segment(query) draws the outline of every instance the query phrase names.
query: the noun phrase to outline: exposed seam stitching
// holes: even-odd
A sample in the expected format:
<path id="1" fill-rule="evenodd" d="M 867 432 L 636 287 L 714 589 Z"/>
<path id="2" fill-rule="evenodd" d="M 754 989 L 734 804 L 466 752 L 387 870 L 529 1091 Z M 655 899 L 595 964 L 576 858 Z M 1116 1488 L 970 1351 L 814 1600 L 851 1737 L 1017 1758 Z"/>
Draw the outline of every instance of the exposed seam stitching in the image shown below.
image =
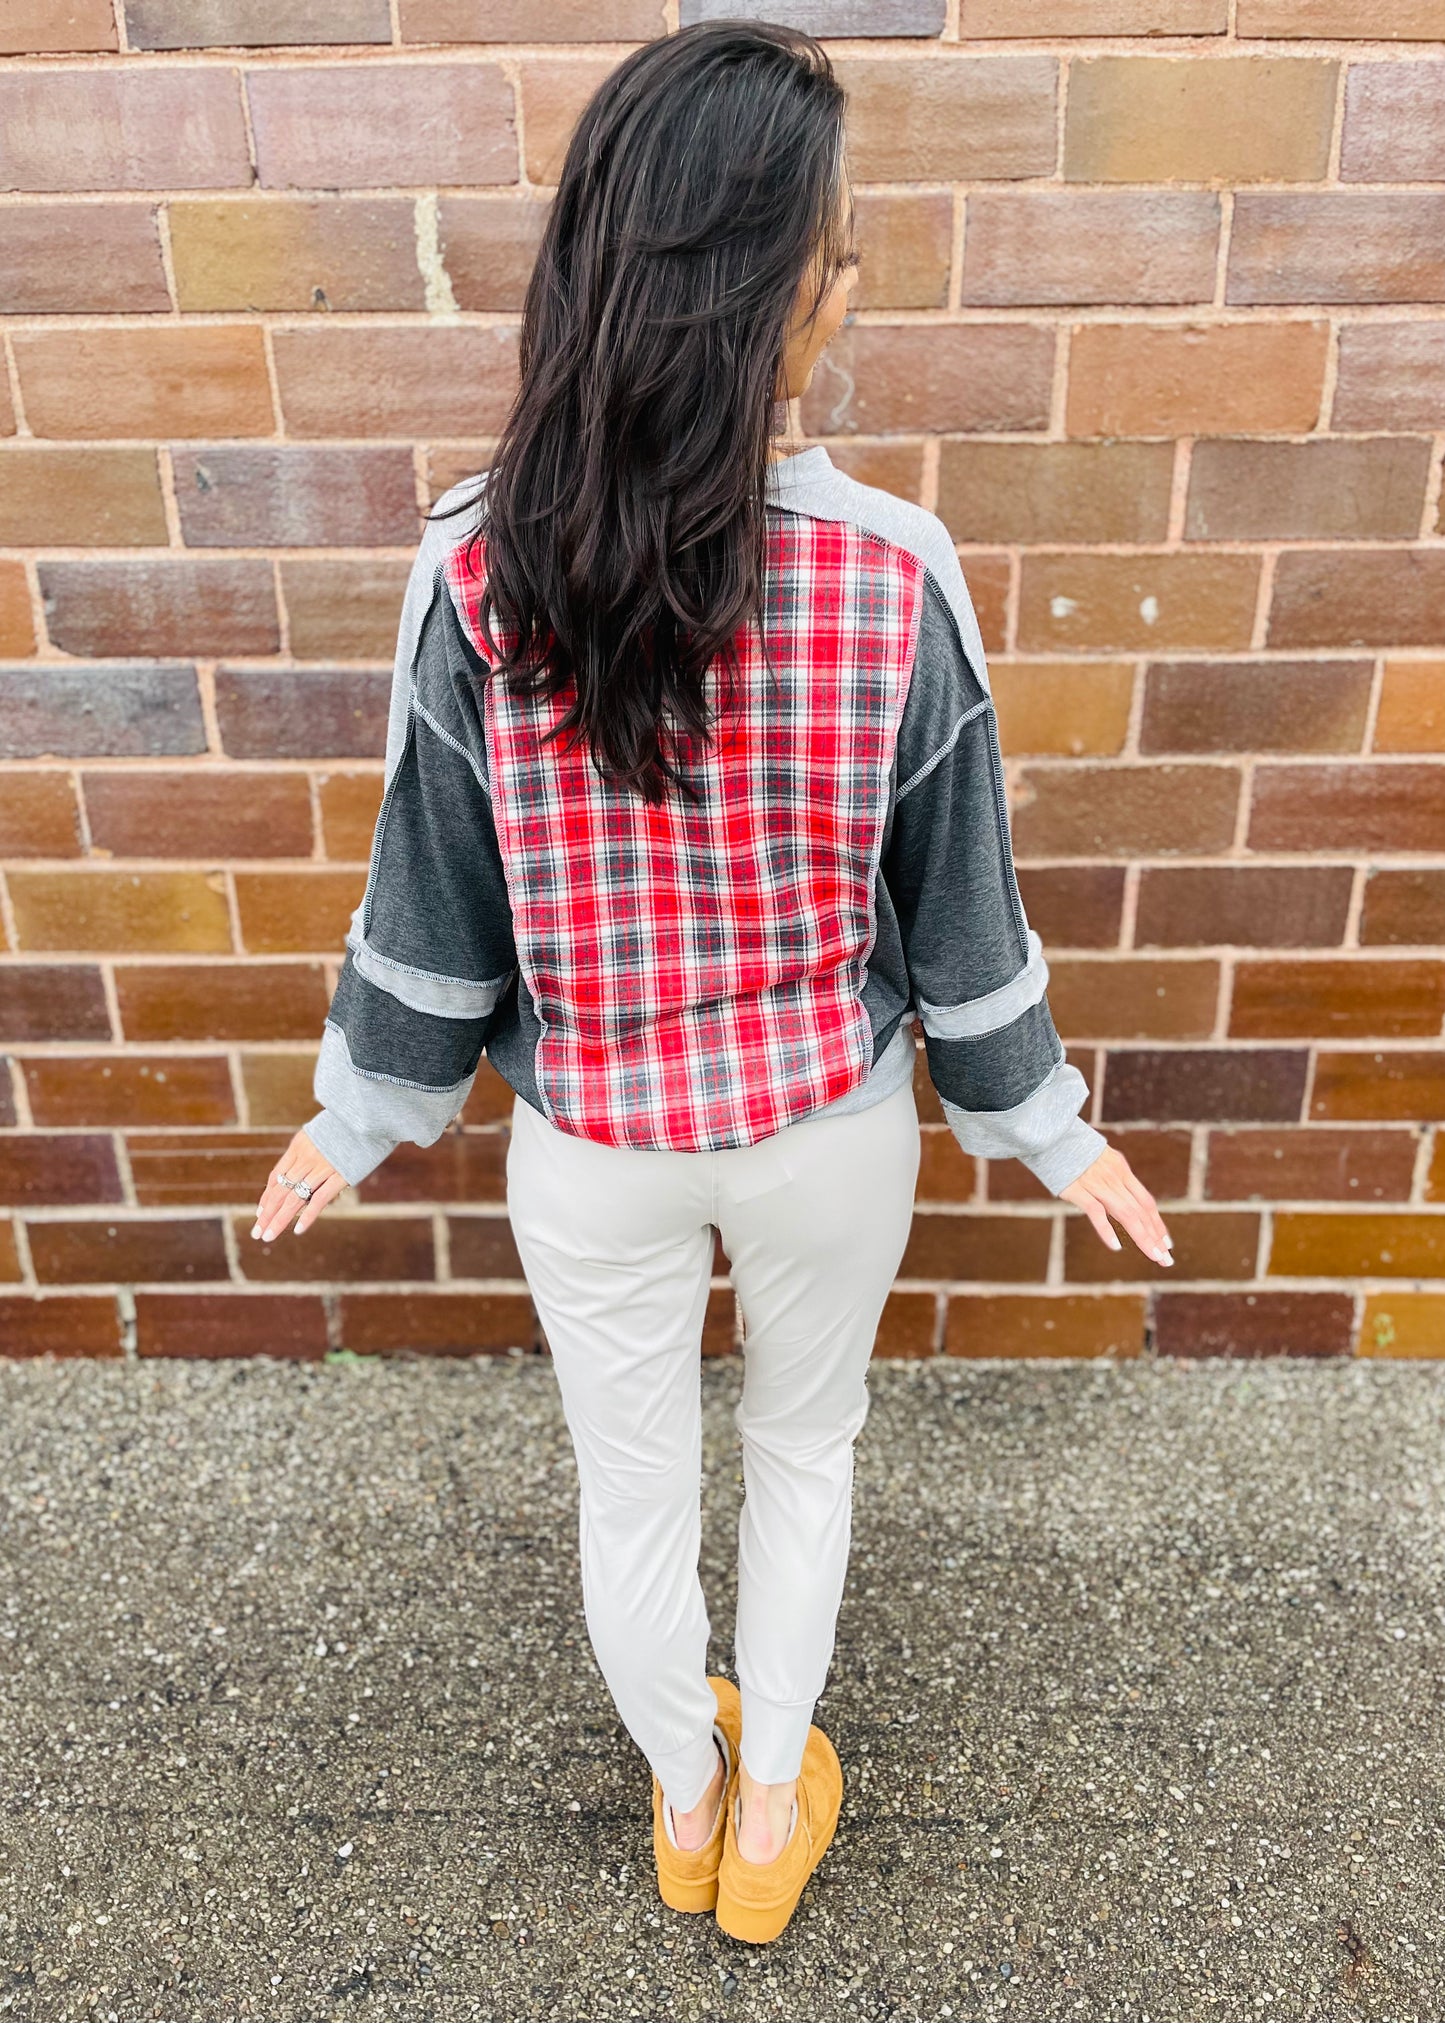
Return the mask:
<path id="1" fill-rule="evenodd" d="M 432 1095 L 449 1096 L 466 1087 L 474 1078 L 477 1070 L 473 1069 L 451 1085 L 431 1085 L 402 1077 L 364 1069 L 355 1062 L 345 1030 L 339 1023 L 329 1017 L 323 1020 L 323 1025 L 336 1032 L 341 1040 L 351 1072 L 363 1078 L 409 1088 Z"/>
<path id="2" fill-rule="evenodd" d="M 511 979 L 515 966 L 498 978 L 481 981 L 451 976 L 399 963 L 380 954 L 363 936 L 360 949 L 353 948 L 353 954 L 364 953 L 367 958 L 399 973 L 441 983 L 456 985 L 473 990 L 504 988 Z"/>
<path id="3" fill-rule="evenodd" d="M 985 697 L 970 707 L 958 720 L 948 738 L 939 748 L 898 790 L 896 799 L 900 800 L 948 754 L 956 743 L 965 724 L 991 707 L 991 698 Z"/>
<path id="4" fill-rule="evenodd" d="M 409 688 L 412 706 L 417 716 L 444 742 L 465 759 L 490 803 L 491 799 L 489 782 L 471 752 L 436 720 L 421 701 L 414 681 Z"/>

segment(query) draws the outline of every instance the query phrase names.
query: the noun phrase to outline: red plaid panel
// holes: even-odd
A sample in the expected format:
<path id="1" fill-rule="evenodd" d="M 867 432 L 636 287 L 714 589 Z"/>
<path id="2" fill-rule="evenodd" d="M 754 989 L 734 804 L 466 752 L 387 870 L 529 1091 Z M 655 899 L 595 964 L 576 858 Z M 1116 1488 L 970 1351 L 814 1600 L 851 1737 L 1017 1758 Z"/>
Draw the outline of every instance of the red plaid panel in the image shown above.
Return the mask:
<path id="1" fill-rule="evenodd" d="M 688 771 L 703 791 L 696 807 L 672 796 L 660 809 L 601 779 L 586 751 L 540 741 L 567 709 L 566 695 L 544 704 L 512 697 L 503 681 L 485 681 L 483 704 L 495 823 L 511 901 L 518 962 L 542 1026 L 534 1062 L 539 1095 L 553 1124 L 566 1132 L 618 1145 L 696 1150 L 754 1143 L 864 1081 L 874 1055 L 870 1022 L 860 995 L 876 930 L 873 899 L 897 731 L 906 698 L 921 610 L 923 563 L 914 555 L 849 523 L 815 520 L 769 505 L 764 620 L 777 678 L 764 665 L 756 627 L 739 633 L 742 678 L 717 723 L 713 747 L 693 740 Z M 487 656 L 478 621 L 484 546 L 469 569 L 460 545 L 446 564 L 452 595 L 478 651 Z M 717 662 L 707 676 L 709 707 L 718 711 L 725 673 Z"/>

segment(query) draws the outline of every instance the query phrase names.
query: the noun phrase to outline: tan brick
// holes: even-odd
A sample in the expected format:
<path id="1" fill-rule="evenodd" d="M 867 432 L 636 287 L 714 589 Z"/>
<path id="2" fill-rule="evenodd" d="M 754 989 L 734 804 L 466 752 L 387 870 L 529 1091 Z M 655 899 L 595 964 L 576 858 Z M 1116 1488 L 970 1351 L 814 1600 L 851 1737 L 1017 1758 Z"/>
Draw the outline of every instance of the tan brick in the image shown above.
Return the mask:
<path id="1" fill-rule="evenodd" d="M 940 445 L 937 510 L 957 542 L 1052 543 L 1099 541 L 1136 543 L 1163 540 L 1167 534 L 1174 454 L 1168 443 L 985 443 L 945 440 Z"/>
<path id="2" fill-rule="evenodd" d="M 16 432 L 16 424 L 7 375 L 5 383 L 0 386 L 0 436 L 13 436 Z"/>
<path id="3" fill-rule="evenodd" d="M 420 535 L 413 459 L 407 446 L 209 445 L 193 449 L 178 444 L 171 451 L 183 542 L 188 547 L 247 547 L 414 546 Z"/>
<path id="4" fill-rule="evenodd" d="M 1266 642 L 1277 648 L 1434 646 L 1440 643 L 1442 605 L 1445 601 L 1445 550 L 1423 548 L 1285 552 L 1278 558 Z"/>
<path id="5" fill-rule="evenodd" d="M 1185 527 L 1186 538 L 1210 540 L 1344 539 L 1411 539 L 1419 533 L 1429 475 L 1431 448 L 1428 438 L 1383 438 L 1296 443 L 1217 440 L 1198 443 L 1192 456 Z"/>
<path id="6" fill-rule="evenodd" d="M 1106 325 L 1075 326 L 1070 340 L 1067 427 L 1071 435 L 1220 435 L 1283 432 L 1302 433 L 1315 427 L 1319 419 L 1328 339 L 1328 324 L 1321 322 L 1202 324 L 1180 326 Z"/>
<path id="7" fill-rule="evenodd" d="M 265 187 L 335 188 L 513 183 L 517 180 L 517 149 L 512 89 L 500 67 L 485 63 L 352 63 L 343 64 L 270 65 L 246 70 L 246 90 L 255 144 L 258 182 Z"/>
<path id="8" fill-rule="evenodd" d="M 257 1130 L 271 1125 L 291 1133 L 317 1109 L 313 1092 L 316 1046 L 302 1050 L 282 1052 L 270 1049 L 263 1053 L 243 1053 L 240 1058 L 241 1078 L 250 1122 Z"/>
<path id="9" fill-rule="evenodd" d="M 923 449 L 921 441 L 884 437 L 871 440 L 842 438 L 829 444 L 830 456 L 835 465 L 860 482 L 880 486 L 916 503 L 921 503 L 923 486 Z"/>
<path id="10" fill-rule="evenodd" d="M 12 658 L 24 658 L 36 652 L 36 641 L 30 592 L 22 562 L 16 561 L 0 561 L 0 655 Z"/>
<path id="11" fill-rule="evenodd" d="M 210 0 L 125 0 L 129 47 L 136 49 L 389 43 L 391 38 L 387 0 L 328 0 L 323 8 L 311 0 L 212 0 Z"/>
<path id="12" fill-rule="evenodd" d="M 38 571 L 50 641 L 65 652 L 93 656 L 275 653 L 281 638 L 270 564 L 261 558 L 203 559 L 168 557 L 151 559 L 40 561 Z"/>
<path id="13" fill-rule="evenodd" d="M 443 262 L 459 308 L 470 311 L 520 312 L 550 207 L 548 198 L 520 193 L 443 196 L 438 204 L 438 236 Z"/>
<path id="14" fill-rule="evenodd" d="M 0 228 L 0 256 L 6 314 L 168 312 L 172 306 L 161 259 L 156 207 L 149 203 L 11 204 Z"/>
<path id="15" fill-rule="evenodd" d="M 182 771 L 86 771 L 81 776 L 93 845 L 101 852 L 130 857 L 230 857 L 311 856 L 312 821 L 307 781 L 299 774 L 207 768 Z"/>
<path id="16" fill-rule="evenodd" d="M 1019 856 L 1120 856 L 1221 850 L 1232 834 L 1241 781 L 1235 768 L 1216 765 L 1023 767 L 1011 825 Z"/>
<path id="17" fill-rule="evenodd" d="M 135 1297 L 137 1354 L 147 1356 L 206 1358 L 265 1356 L 273 1358 L 320 1361 L 328 1347 L 326 1312 L 320 1295 L 291 1295 L 257 1292 L 212 1294 L 154 1293 L 141 1291 Z"/>
<path id="18" fill-rule="evenodd" d="M 24 1061 L 22 1065 L 34 1123 L 47 1128 L 75 1127 L 223 1125 L 237 1120 L 228 1062 L 221 1055 L 190 1057 L 168 1054 L 153 1056 L 118 1055 L 49 1057 Z"/>
<path id="19" fill-rule="evenodd" d="M 1335 429 L 1436 429 L 1445 406 L 1445 320 L 1398 323 L 1343 323 L 1339 337 L 1339 367 L 1331 424 Z"/>
<path id="20" fill-rule="evenodd" d="M 1341 178 L 1347 182 L 1428 182 L 1438 180 L 1440 159 L 1445 151 L 1445 63 L 1417 59 L 1398 62 L 1374 62 L 1349 66 L 1341 156 Z"/>
<path id="21" fill-rule="evenodd" d="M 1338 1212 L 1314 1214 L 1287 1210 L 1276 1213 L 1268 1269 L 1269 1276 L 1346 1277 L 1445 1277 L 1445 1215 L 1394 1213 L 1352 1215 Z"/>
<path id="22" fill-rule="evenodd" d="M 1423 661 L 1388 662 L 1385 669 L 1373 740 L 1374 750 L 1383 752 L 1445 753 L 1445 659 Z"/>
<path id="23" fill-rule="evenodd" d="M 1144 1301 L 1140 1295 L 1074 1295 L 1053 1293 L 986 1296 L 975 1294 L 948 1302 L 945 1320 L 944 1354 L 973 1357 L 1134 1357 L 1142 1351 L 1144 1336 Z"/>
<path id="24" fill-rule="evenodd" d="M 250 183 L 251 171 L 237 71 L 225 66 L 124 65 L 102 67 L 19 69 L 0 79 L 0 187 L 22 191 L 43 191 L 235 187 Z"/>
<path id="25" fill-rule="evenodd" d="M 1154 664 L 1148 668 L 1139 743 L 1140 752 L 1360 752 L 1363 741 L 1373 669 L 1372 662 L 1279 661 L 1247 662 L 1181 662 Z"/>
<path id="26" fill-rule="evenodd" d="M 848 94 L 848 148 L 851 173 L 861 182 L 1003 179 L 1050 175 L 1055 168 L 1057 61 L 1050 55 L 1029 53 L 976 57 L 949 54 L 925 57 L 834 58 L 834 70 Z"/>
<path id="27" fill-rule="evenodd" d="M 1445 297 L 1445 193 L 1340 191 L 1324 193 L 1241 192 L 1236 199 L 1225 298 L 1231 303 L 1355 303 L 1440 302 Z"/>
<path id="28" fill-rule="evenodd" d="M 317 795 L 319 803 L 324 856 L 335 862 L 368 862 L 382 795 L 383 783 L 380 770 L 317 775 Z"/>
<path id="29" fill-rule="evenodd" d="M 1362 8 L 1357 0 L 1240 0 L 1235 32 L 1242 37 L 1435 40 L 1445 35 L 1445 0 L 1373 0 L 1369 8 Z"/>
<path id="30" fill-rule="evenodd" d="M 1190 191 L 1031 190 L 983 191 L 968 196 L 964 251 L 963 302 L 989 305 L 1207 302 L 1213 297 L 1221 202 L 1215 193 Z"/>
<path id="31" fill-rule="evenodd" d="M 49 858 L 78 856 L 81 849 L 78 810 L 70 774 L 58 771 L 15 771 L 6 775 L 0 801 L 0 858 L 32 856 Z"/>
<path id="32" fill-rule="evenodd" d="M 291 651 L 300 660 L 388 660 L 393 656 L 409 565 L 379 557 L 369 558 L 286 559 L 281 564 L 282 591 L 288 614 Z M 345 745 L 328 739 L 297 756 L 376 756 L 374 727 L 385 720 L 385 700 L 390 678 L 372 685 L 354 670 L 338 671 L 335 696 L 323 713 L 323 729 L 344 713 L 354 735 Z M 243 756 L 251 751 L 228 740 L 227 749 Z M 303 692 L 302 700 L 311 704 L 309 692 Z"/>
<path id="33" fill-rule="evenodd" d="M 169 326 L 152 323 L 144 327 L 16 332 L 11 339 L 30 428 L 38 436 L 69 438 L 141 438 L 270 435 L 275 427 L 261 331 L 257 326 Z"/>
<path id="34" fill-rule="evenodd" d="M 550 0 L 546 8 L 538 8 L 534 0 L 401 0 L 398 12 L 403 43 L 600 41 L 649 39 L 666 33 L 664 0 Z"/>
<path id="35" fill-rule="evenodd" d="M 1155 959 L 1121 956 L 1096 958 L 1057 957 L 1050 960 L 1049 996 L 1056 1027 L 1071 1039 L 1162 1039 L 1205 1038 L 1212 1032 L 1219 999 L 1220 965 L 1214 960 Z"/>
<path id="36" fill-rule="evenodd" d="M 366 878 L 363 869 L 318 869 L 290 872 L 239 872 L 235 879 L 243 947 L 250 953 L 340 952 L 351 913 L 361 896 Z"/>
<path id="37" fill-rule="evenodd" d="M 1389 1291 L 1370 1294 L 1365 1299 L 1357 1354 L 1370 1357 L 1407 1357 L 1432 1359 L 1445 1357 L 1445 1294 Z"/>
<path id="38" fill-rule="evenodd" d="M 1029 430 L 1047 427 L 1055 342 L 1053 332 L 1038 326 L 914 324 L 910 325 L 844 325 L 820 357 L 800 403 L 803 428 L 808 435 Z"/>
<path id="39" fill-rule="evenodd" d="M 558 182 L 565 154 L 578 119 L 593 94 L 616 66 L 617 58 L 588 56 L 521 58 L 518 64 L 527 180 L 550 187 Z"/>
<path id="40" fill-rule="evenodd" d="M 131 1042 L 196 1041 L 281 1041 L 318 1039 L 331 994 L 320 962 L 289 962 L 116 963 L 115 980 L 122 1035 Z"/>
<path id="41" fill-rule="evenodd" d="M 0 56 L 82 51 L 115 52 L 119 46 L 111 0 L 10 0 L 0 18 Z"/>
<path id="42" fill-rule="evenodd" d="M 78 869 L 70 871 L 13 870 L 7 874 L 21 950 L 229 952 L 232 946 L 224 878 L 220 872 L 143 872 Z"/>
<path id="43" fill-rule="evenodd" d="M 1021 15 L 1017 0 L 960 0 L 960 35 L 963 40 L 993 38 L 1015 39 L 1023 33 L 1038 37 L 1208 35 L 1225 33 L 1228 23 L 1228 0 L 1032 0 L 1025 15 Z"/>
<path id="44" fill-rule="evenodd" d="M 1073 182 L 1311 181 L 1323 177 L 1328 165 L 1338 68 L 1334 62 L 1299 57 L 1109 56 L 1078 58 L 1070 66 L 1064 148 L 1064 175 Z"/>
<path id="45" fill-rule="evenodd" d="M 422 310 L 425 306 L 425 286 L 417 260 L 414 204 L 409 199 L 382 197 L 292 197 L 276 194 L 210 200 L 175 198 L 167 205 L 178 306 L 183 311 L 327 311 Z"/>
<path id="46" fill-rule="evenodd" d="M 1427 763 L 1261 764 L 1256 771 L 1248 844 L 1251 849 L 1330 851 L 1357 856 L 1365 852 L 1445 851 L 1445 771 Z"/>
<path id="47" fill-rule="evenodd" d="M 1133 668 L 1126 663 L 1086 663 L 1079 665 L 1015 662 L 990 670 L 1002 749 L 1007 755 L 1114 756 L 1122 750 L 1127 733 L 1134 679 Z"/>
<path id="48" fill-rule="evenodd" d="M 1350 956 L 1319 960 L 1242 961 L 1236 968 L 1228 1032 L 1240 1038 L 1411 1038 L 1437 1035 L 1445 1018 L 1445 963 L 1402 960 L 1373 960 Z"/>
<path id="49" fill-rule="evenodd" d="M 1412 1123 L 1423 1120 L 1445 1120 L 1445 1054 L 1438 1046 L 1430 1050 L 1333 1053 L 1322 1049 L 1318 1055 L 1309 1114 L 1312 1119 L 1375 1121 L 1395 1118 Z"/>
<path id="50" fill-rule="evenodd" d="M 168 539 L 156 452 L 151 448 L 73 448 L 16 444 L 0 451 L 0 543 L 15 546 L 165 546 Z"/>
<path id="51" fill-rule="evenodd" d="M 277 379 L 286 433 L 293 436 L 390 436 L 408 439 L 434 432 L 496 433 L 505 421 L 518 386 L 517 329 L 510 326 L 436 327 L 278 329 L 272 333 Z"/>
<path id="52" fill-rule="evenodd" d="M 953 199 L 947 191 L 859 191 L 855 198 L 857 239 L 860 255 L 858 278 L 849 301 L 852 308 L 930 308 L 947 306 L 953 229 Z"/>
<path id="53" fill-rule="evenodd" d="M 14 1223 L 8 1220 L 0 1224 L 0 1281 L 9 1284 L 19 1283 L 24 1277 L 16 1240 Z M 11 1352 L 7 1341 L 7 1354 Z"/>
<path id="54" fill-rule="evenodd" d="M 1144 866 L 1140 874 L 1134 939 L 1137 947 L 1231 945 L 1273 947 L 1339 945 L 1343 940 L 1354 874 L 1349 866 Z"/>
<path id="55" fill-rule="evenodd" d="M 1133 1244 L 1127 1232 L 1120 1232 L 1125 1250 L 1117 1254 L 1102 1244 L 1086 1217 L 1071 1216 L 1065 1221 L 1064 1276 L 1069 1283 L 1097 1283 L 1121 1279 L 1169 1284 L 1181 1280 L 1215 1280 L 1253 1277 L 1260 1218 L 1255 1212 L 1236 1210 L 1201 1211 L 1176 1207 L 1168 1213 L 1167 1224 L 1173 1243 L 1175 1261 L 1172 1267 L 1159 1264 Z"/>
<path id="56" fill-rule="evenodd" d="M 1367 872 L 1364 907 L 1359 932 L 1361 945 L 1445 945 L 1445 867 L 1416 870 L 1371 869 Z"/>
<path id="57" fill-rule="evenodd" d="M 1023 561 L 1017 642 L 1022 651 L 1155 650 L 1182 647 L 1239 650 L 1249 645 L 1260 565 L 1256 555 L 1154 552 L 1130 554 L 1026 553 Z"/>
<path id="58" fill-rule="evenodd" d="M 1205 1194 L 1207 1199 L 1402 1201 L 1409 1199 L 1417 1144 L 1415 1133 L 1402 1130 L 1361 1131 L 1312 1126 L 1289 1129 L 1213 1130 L 1208 1136 Z"/>

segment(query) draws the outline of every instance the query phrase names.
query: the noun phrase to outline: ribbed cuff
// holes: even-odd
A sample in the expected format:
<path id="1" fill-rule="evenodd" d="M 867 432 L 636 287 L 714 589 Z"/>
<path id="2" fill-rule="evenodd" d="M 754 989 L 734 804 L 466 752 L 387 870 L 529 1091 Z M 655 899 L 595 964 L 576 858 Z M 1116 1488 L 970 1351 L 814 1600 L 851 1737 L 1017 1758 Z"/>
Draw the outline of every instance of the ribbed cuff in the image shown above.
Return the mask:
<path id="1" fill-rule="evenodd" d="M 1076 1116 L 1062 1135 L 1043 1152 L 1026 1157 L 1021 1161 L 1055 1197 L 1081 1176 L 1108 1147 L 1108 1138 L 1081 1118 Z"/>
<path id="2" fill-rule="evenodd" d="M 302 1127 L 320 1154 L 351 1185 L 357 1185 L 379 1166 L 400 1141 L 358 1132 L 332 1110 L 323 1109 Z"/>

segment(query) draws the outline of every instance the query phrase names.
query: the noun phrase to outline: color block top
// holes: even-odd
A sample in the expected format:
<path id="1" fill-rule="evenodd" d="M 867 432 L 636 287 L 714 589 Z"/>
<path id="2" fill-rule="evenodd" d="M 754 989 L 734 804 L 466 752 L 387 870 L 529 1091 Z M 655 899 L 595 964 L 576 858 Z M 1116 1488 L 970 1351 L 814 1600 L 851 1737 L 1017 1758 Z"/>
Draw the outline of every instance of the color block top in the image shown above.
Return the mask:
<path id="1" fill-rule="evenodd" d="M 475 515 L 428 523 L 411 575 L 398 637 L 381 806 L 365 885 L 322 1036 L 308 1136 L 351 1184 L 367 1176 L 399 1142 L 433 1143 L 462 1108 L 484 1052 L 509 1085 L 561 1130 L 617 1145 L 697 1150 L 752 1143 L 805 1116 L 847 1113 L 883 1099 L 913 1076 L 917 1050 L 909 1020 L 922 1019 L 929 1073 L 959 1143 L 981 1157 L 1018 1157 L 1056 1194 L 1096 1159 L 1107 1141 L 1078 1115 L 1088 1087 L 1065 1058 L 1046 1003 L 1047 966 L 1016 889 L 995 717 L 978 626 L 950 535 L 934 514 L 844 475 L 820 445 L 769 466 L 763 621 L 740 632 L 737 685 L 715 664 L 706 677 L 714 741 L 684 740 L 679 755 L 701 796 L 654 807 L 600 776 L 585 747 L 544 741 L 569 699 L 518 699 L 492 673 L 478 621 L 486 547 L 464 556 Z M 478 496 L 476 480 L 451 488 L 441 505 Z"/>

